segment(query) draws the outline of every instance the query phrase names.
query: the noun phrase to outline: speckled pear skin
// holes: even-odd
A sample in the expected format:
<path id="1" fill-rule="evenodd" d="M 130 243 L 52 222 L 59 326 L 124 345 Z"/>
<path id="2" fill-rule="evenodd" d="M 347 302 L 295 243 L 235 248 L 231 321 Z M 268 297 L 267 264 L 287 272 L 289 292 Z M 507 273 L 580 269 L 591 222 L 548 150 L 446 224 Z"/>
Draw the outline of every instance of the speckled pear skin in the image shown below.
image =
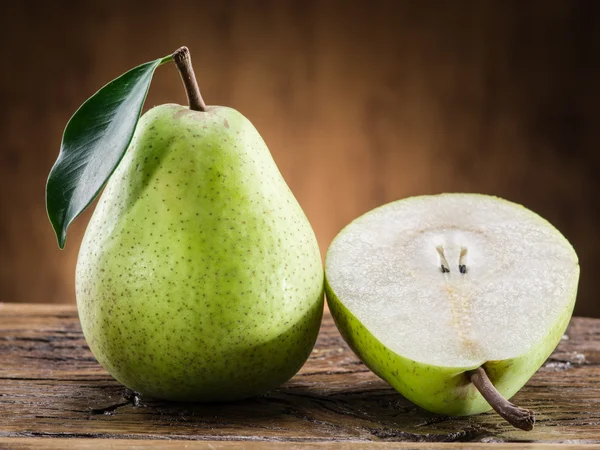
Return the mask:
<path id="1" fill-rule="evenodd" d="M 408 359 L 390 350 L 377 339 L 340 301 L 325 278 L 325 289 L 328 305 L 337 326 L 344 339 L 365 365 L 410 401 L 431 412 L 453 416 L 460 416 L 476 414 L 491 410 L 490 406 L 470 381 L 468 372 L 478 367 L 439 367 L 421 363 Z M 510 398 L 516 394 L 547 359 L 558 344 L 568 325 L 577 295 L 573 294 L 571 301 L 544 339 L 537 343 L 525 354 L 517 358 L 501 361 L 489 361 L 483 364 L 488 376 L 498 391 L 506 398 Z"/>
<path id="2" fill-rule="evenodd" d="M 315 235 L 302 210 L 283 179 L 260 135 L 248 120 L 232 108 L 210 106 L 207 112 L 198 112 L 176 105 L 161 105 L 143 115 L 126 154 L 104 190 L 86 232 L 79 254 L 76 273 L 77 304 L 84 335 L 96 359 L 122 384 L 149 397 L 180 401 L 225 401 L 259 395 L 291 378 L 305 362 L 316 340 L 323 312 L 323 269 Z"/>

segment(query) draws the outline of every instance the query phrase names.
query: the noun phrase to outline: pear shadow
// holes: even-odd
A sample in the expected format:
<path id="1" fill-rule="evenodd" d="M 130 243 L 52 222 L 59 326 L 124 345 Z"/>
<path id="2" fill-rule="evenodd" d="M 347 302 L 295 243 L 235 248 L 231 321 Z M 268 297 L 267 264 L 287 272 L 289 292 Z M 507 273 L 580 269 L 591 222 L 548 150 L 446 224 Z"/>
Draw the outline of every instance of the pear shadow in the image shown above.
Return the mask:
<path id="1" fill-rule="evenodd" d="M 226 402 L 194 403 L 175 402 L 143 397 L 123 387 L 119 401 L 104 407 L 92 409 L 89 418 L 93 420 L 132 420 L 143 428 L 151 422 L 153 429 L 161 428 L 160 434 L 209 438 L 257 437 L 267 439 L 293 437 L 297 440 L 355 439 L 368 441 L 455 442 L 503 440 L 500 435 L 506 427 L 499 425 L 492 415 L 486 414 L 470 417 L 449 417 L 430 413 L 411 403 L 381 380 L 370 381 L 365 385 L 339 387 L 332 390 L 324 383 L 312 387 L 306 386 L 301 373 L 283 386 L 258 397 Z"/>
<path id="2" fill-rule="evenodd" d="M 269 395 L 302 405 L 316 420 L 322 421 L 336 427 L 361 430 L 361 434 L 372 440 L 423 442 L 463 442 L 495 437 L 500 429 L 496 425 L 481 421 L 480 416 L 470 417 L 450 417 L 429 412 L 412 403 L 396 391 L 384 381 L 377 378 L 369 372 L 375 379 L 362 385 L 342 387 L 335 392 L 325 392 L 303 387 L 285 386 Z"/>

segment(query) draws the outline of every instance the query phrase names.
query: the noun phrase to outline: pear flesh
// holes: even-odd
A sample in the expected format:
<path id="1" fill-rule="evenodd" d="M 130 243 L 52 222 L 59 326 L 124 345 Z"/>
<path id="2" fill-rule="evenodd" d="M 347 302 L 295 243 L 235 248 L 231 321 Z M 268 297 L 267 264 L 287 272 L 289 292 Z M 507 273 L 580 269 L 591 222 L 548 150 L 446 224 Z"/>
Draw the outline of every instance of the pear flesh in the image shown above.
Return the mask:
<path id="1" fill-rule="evenodd" d="M 121 383 L 147 396 L 178 401 L 216 401 L 231 400 L 262 394 L 291 378 L 306 360 L 316 340 L 323 309 L 323 272 L 317 241 L 305 215 L 283 179 L 259 133 L 245 117 L 231 108 L 210 106 L 204 113 L 176 105 L 164 105 L 151 109 L 141 119 L 127 152 L 106 186 L 86 232 L 77 263 L 76 280 L 77 303 L 84 335 L 95 357 Z"/>
<path id="2" fill-rule="evenodd" d="M 470 380 L 474 371 L 482 367 L 498 392 L 506 398 L 512 397 L 539 368 L 557 345 L 568 324 L 574 306 L 579 276 L 578 257 L 567 240 L 548 222 L 524 207 L 495 197 L 470 194 L 444 194 L 409 198 L 382 206 L 358 218 L 340 232 L 328 250 L 325 267 L 327 300 L 341 333 L 365 364 L 411 401 L 430 411 L 450 415 L 469 415 L 489 410 L 490 406 Z"/>

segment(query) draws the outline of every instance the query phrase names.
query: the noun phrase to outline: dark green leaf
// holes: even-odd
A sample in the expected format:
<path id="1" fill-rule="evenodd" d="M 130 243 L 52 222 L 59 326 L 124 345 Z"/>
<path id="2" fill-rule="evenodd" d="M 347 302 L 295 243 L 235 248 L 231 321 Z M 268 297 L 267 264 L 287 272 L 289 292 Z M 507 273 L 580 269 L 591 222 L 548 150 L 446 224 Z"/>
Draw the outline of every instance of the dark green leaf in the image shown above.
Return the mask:
<path id="1" fill-rule="evenodd" d="M 89 206 L 102 189 L 121 160 L 133 136 L 155 69 L 161 64 L 170 60 L 170 56 L 137 66 L 106 85 L 84 103 L 71 118 L 64 132 L 59 156 L 50 173 L 46 188 L 46 202 L 48 215 L 57 236 L 59 248 L 64 248 L 67 229 L 71 222 Z"/>

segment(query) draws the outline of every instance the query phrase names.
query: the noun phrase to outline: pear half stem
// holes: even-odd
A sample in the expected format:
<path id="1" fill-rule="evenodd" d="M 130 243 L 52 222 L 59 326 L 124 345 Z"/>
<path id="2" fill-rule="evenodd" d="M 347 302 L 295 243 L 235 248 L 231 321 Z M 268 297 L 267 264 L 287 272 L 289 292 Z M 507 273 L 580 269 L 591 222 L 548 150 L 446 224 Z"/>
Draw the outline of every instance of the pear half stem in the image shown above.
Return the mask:
<path id="1" fill-rule="evenodd" d="M 192 66 L 190 53 L 188 47 L 182 46 L 171 55 L 180 73 L 185 89 L 190 110 L 199 111 L 206 111 L 207 107 L 202 97 L 196 80 L 194 71 Z"/>
<path id="2" fill-rule="evenodd" d="M 471 381 L 494 410 L 510 424 L 520 429 L 528 431 L 532 430 L 535 422 L 535 417 L 533 411 L 518 407 L 507 400 L 497 391 L 487 375 L 483 367 L 479 367 L 471 373 L 470 377 Z"/>

